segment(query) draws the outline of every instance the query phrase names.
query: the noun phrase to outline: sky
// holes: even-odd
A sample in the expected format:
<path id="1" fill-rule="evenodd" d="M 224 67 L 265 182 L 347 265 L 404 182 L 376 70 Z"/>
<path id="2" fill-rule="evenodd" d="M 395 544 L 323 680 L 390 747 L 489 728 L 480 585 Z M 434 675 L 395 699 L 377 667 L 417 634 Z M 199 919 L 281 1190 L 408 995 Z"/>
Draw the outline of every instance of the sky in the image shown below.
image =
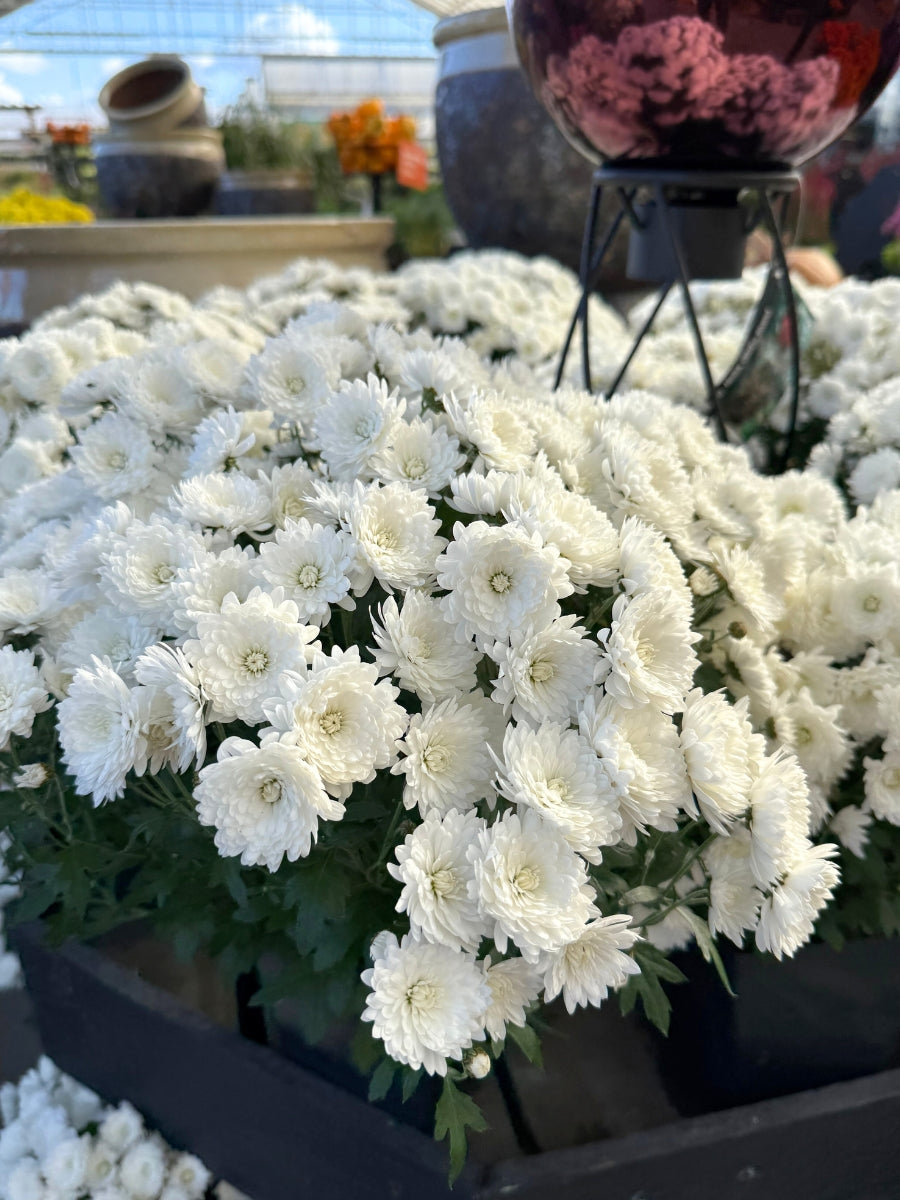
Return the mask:
<path id="1" fill-rule="evenodd" d="M 208 107 L 213 117 L 238 98 L 249 80 L 261 80 L 261 52 L 324 55 L 364 52 L 375 29 L 380 40 L 376 52 L 384 53 L 385 45 L 395 44 L 404 53 L 433 54 L 430 39 L 433 18 L 405 0 L 317 0 L 304 4 L 286 0 L 231 0 L 227 5 L 208 0 L 144 0 L 132 6 L 127 0 L 37 0 L 0 20 L 0 105 L 36 104 L 42 107 L 38 123 L 86 120 L 93 125 L 106 124 L 96 99 L 104 82 L 121 69 L 153 52 L 181 52 L 198 83 L 206 89 Z M 0 128 L 4 133 L 24 124 L 22 115 L 0 112 Z"/>

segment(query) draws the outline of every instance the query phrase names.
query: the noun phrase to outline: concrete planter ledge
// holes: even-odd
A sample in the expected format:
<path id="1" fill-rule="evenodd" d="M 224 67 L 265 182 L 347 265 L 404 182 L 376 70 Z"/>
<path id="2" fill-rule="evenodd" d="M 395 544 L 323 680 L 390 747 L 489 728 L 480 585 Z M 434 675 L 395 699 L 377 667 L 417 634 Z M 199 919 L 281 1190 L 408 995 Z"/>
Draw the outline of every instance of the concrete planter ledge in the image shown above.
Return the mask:
<path id="1" fill-rule="evenodd" d="M 0 227 L 0 324 L 29 323 L 49 308 L 72 302 L 83 294 L 103 290 L 118 280 L 150 282 L 175 290 L 193 300 L 216 285 L 246 287 L 256 279 L 279 271 L 298 257 L 325 257 L 340 265 L 385 269 L 385 253 L 394 238 L 394 222 L 391 218 L 305 217 L 201 218 L 182 220 L 102 221 L 90 224 Z"/>

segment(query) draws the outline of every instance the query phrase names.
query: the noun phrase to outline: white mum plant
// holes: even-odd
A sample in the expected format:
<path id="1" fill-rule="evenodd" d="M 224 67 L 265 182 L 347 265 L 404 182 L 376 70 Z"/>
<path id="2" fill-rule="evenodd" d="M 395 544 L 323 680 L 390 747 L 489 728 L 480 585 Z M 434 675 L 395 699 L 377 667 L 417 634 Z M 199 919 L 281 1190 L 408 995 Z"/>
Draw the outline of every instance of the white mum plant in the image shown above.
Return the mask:
<path id="1" fill-rule="evenodd" d="M 212 1181 L 211 1173 L 195 1155 L 174 1151 L 160 1136 L 147 1130 L 140 1114 L 126 1101 L 115 1108 L 104 1105 L 98 1096 L 61 1071 L 46 1056 L 16 1084 L 6 1083 L 0 1089 L 0 1193 L 9 1200 L 49 1200 L 53 1197 L 77 1197 L 81 1200 L 203 1200 Z"/>
<path id="2" fill-rule="evenodd" d="M 559 996 L 570 1012 L 617 992 L 665 1026 L 668 1005 L 658 979 L 678 977 L 665 955 L 693 938 L 718 965 L 717 935 L 782 956 L 805 944 L 839 881 L 834 839 L 862 855 L 871 830 L 900 824 L 899 503 L 894 492 L 849 521 L 837 490 L 814 473 L 763 478 L 742 451 L 720 446 L 697 412 L 641 390 L 607 402 L 568 386 L 553 394 L 542 381 L 578 289 L 563 269 L 498 255 L 472 255 L 383 277 L 306 262 L 241 294 L 220 289 L 195 307 L 153 289 L 117 289 L 46 317 L 35 331 L 3 346 L 0 391 L 8 428 L 0 462 L 0 742 L 11 787 L 0 799 L 10 861 L 31 912 L 45 911 L 60 933 L 81 935 L 148 915 L 186 951 L 204 943 L 235 973 L 280 960 L 263 996 L 300 998 L 309 1036 L 355 1010 L 383 1049 L 381 1087 L 393 1066 L 445 1076 L 440 1122 L 458 1147 L 462 1116 L 452 1092 L 465 1073 L 482 1076 L 509 1036 L 530 1047 L 529 1015 Z M 612 363 L 626 334 L 616 317 L 599 307 L 594 334 Z M 849 805 L 839 789 L 856 771 L 865 794 Z M 16 772 L 41 769 L 42 779 L 26 787 Z"/>

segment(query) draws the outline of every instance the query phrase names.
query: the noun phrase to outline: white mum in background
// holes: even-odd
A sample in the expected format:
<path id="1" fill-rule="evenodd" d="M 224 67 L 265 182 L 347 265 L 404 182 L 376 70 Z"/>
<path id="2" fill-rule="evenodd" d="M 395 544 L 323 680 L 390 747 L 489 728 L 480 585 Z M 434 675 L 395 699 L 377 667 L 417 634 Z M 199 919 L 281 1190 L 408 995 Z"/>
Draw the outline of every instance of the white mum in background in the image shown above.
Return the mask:
<path id="1" fill-rule="evenodd" d="M 520 957 L 512 957 L 500 961 L 492 965 L 489 957 L 482 962 L 490 993 L 490 1002 L 484 1015 L 485 1031 L 493 1040 L 504 1040 L 506 1033 L 507 1025 L 525 1026 L 527 1012 L 537 1001 L 541 985 L 541 977 L 535 965 Z"/>
<path id="2" fill-rule="evenodd" d="M 149 694 L 142 688 L 130 689 L 108 663 L 95 659 L 90 666 L 76 671 L 67 695 L 58 706 L 59 740 L 67 768 L 74 777 L 77 793 L 92 797 L 95 806 L 123 794 L 127 774 L 132 770 L 141 775 L 146 765 L 147 747 L 146 731 L 149 714 Z"/>
<path id="3" fill-rule="evenodd" d="M 545 723 L 535 730 L 527 726 L 508 726 L 504 739 L 500 792 L 511 802 L 535 810 L 561 833 L 572 848 L 591 863 L 599 863 L 602 857 L 600 847 L 618 842 L 622 824 L 617 797 L 590 743 L 579 732 L 554 723 Z"/>
<path id="4" fill-rule="evenodd" d="M 575 719 L 593 684 L 595 667 L 599 658 L 599 648 L 572 614 L 555 619 L 537 630 L 530 624 L 525 629 L 510 628 L 508 641 L 496 641 L 489 651 L 499 669 L 493 685 L 493 699 L 510 711 L 517 720 L 546 721 L 565 721 Z"/>
<path id="5" fill-rule="evenodd" d="M 225 597 L 221 612 L 198 615 L 196 626 L 197 637 L 185 643 L 184 650 L 196 669 L 202 689 L 211 702 L 213 719 L 227 721 L 237 719 L 257 725 L 265 719 L 265 703 L 278 694 L 279 684 L 287 672 L 306 673 L 307 647 L 319 633 L 316 627 L 300 624 L 298 609 L 278 591 L 267 592 L 255 587 L 243 603 L 232 594 Z"/>
<path id="6" fill-rule="evenodd" d="M 508 812 L 480 834 L 478 842 L 469 849 L 475 872 L 471 890 L 485 914 L 493 922 L 493 940 L 502 954 L 511 940 L 525 957 L 534 962 L 541 951 L 554 951 L 580 935 L 588 921 L 599 914 L 594 903 L 595 893 L 589 882 L 585 863 L 572 850 L 562 834 L 532 810 L 520 817 Z"/>
<path id="7" fill-rule="evenodd" d="M 239 856 L 243 865 L 264 865 L 271 871 L 277 870 L 284 858 L 292 862 L 307 855 L 317 835 L 319 820 L 339 820 L 344 814 L 344 805 L 327 794 L 317 770 L 295 745 L 269 734 L 260 746 L 241 738 L 230 737 L 219 746 L 218 761 L 202 768 L 194 794 L 200 824 L 215 827 L 215 845 L 223 856 Z"/>
<path id="8" fill-rule="evenodd" d="M 541 954 L 537 967 L 543 977 L 545 1001 L 549 1001 L 561 994 L 567 1010 L 571 1014 L 579 1007 L 591 1005 L 598 1008 L 610 991 L 623 987 L 630 975 L 641 973 L 638 963 L 627 953 L 638 939 L 638 934 L 629 928 L 632 919 L 630 915 L 617 915 L 593 918 L 578 937 L 552 953 Z"/>
<path id="9" fill-rule="evenodd" d="M 355 603 L 349 595 L 355 556 L 355 546 L 349 535 L 332 527 L 314 524 L 302 517 L 299 521 L 287 520 L 283 528 L 276 530 L 274 540 L 262 544 L 253 571 L 254 576 L 263 586 L 280 587 L 297 606 L 301 619 L 323 627 L 330 619 L 332 606 L 337 605 L 344 609 L 352 609 Z"/>
<path id="10" fill-rule="evenodd" d="M 392 934 L 381 937 L 379 954 L 372 969 L 362 972 L 362 980 L 370 989 L 362 1020 L 372 1022 L 373 1036 L 382 1040 L 389 1055 L 415 1069 L 422 1067 L 430 1074 L 446 1075 L 448 1059 L 459 1061 L 464 1051 L 483 1036 L 485 1011 L 490 1003 L 490 991 L 482 971 L 472 958 L 445 946 L 419 942 L 405 936 L 400 943 Z"/>
<path id="11" fill-rule="evenodd" d="M 438 584 L 449 592 L 443 601 L 449 619 L 459 626 L 459 637 L 473 636 L 481 646 L 506 639 L 510 632 L 531 623 L 537 629 L 560 615 L 559 599 L 572 594 L 573 586 L 566 573 L 566 562 L 555 547 L 543 545 L 539 536 L 513 525 L 491 526 L 479 521 L 466 526 L 457 523 L 454 528 L 454 538 L 437 564 Z"/>
<path id="12" fill-rule="evenodd" d="M 453 809 L 466 810 L 483 798 L 493 799 L 494 791 L 492 781 L 494 765 L 489 749 L 492 731 L 487 701 L 476 692 L 466 696 L 449 698 L 411 717 L 405 738 L 399 745 L 401 758 L 392 769 L 392 773 L 405 775 L 403 801 L 406 808 L 417 806 L 422 817 L 433 810 L 442 815 Z"/>
<path id="13" fill-rule="evenodd" d="M 471 691 L 475 686 L 475 673 L 478 657 L 473 644 L 453 639 L 453 628 L 447 621 L 439 601 L 420 591 L 410 590 L 404 595 L 401 607 L 392 596 L 378 610 L 380 621 L 372 620 L 372 630 L 377 646 L 371 651 L 382 675 L 391 673 L 401 687 L 415 693 L 425 702 L 433 702 Z"/>
<path id="14" fill-rule="evenodd" d="M 394 878 L 404 885 L 396 906 L 397 912 L 407 912 L 412 935 L 419 939 L 442 944 L 456 950 L 475 952 L 486 932 L 486 921 L 468 887 L 475 874 L 466 853 L 484 826 L 484 821 L 472 810 L 465 813 L 452 810 L 442 816 L 433 809 L 396 850 L 397 865 L 389 863 L 387 869 Z"/>
<path id="15" fill-rule="evenodd" d="M 377 667 L 361 661 L 358 647 L 343 650 L 335 647 L 330 656 L 314 653 L 308 675 L 290 674 L 282 678 L 280 691 L 270 695 L 264 710 L 274 729 L 294 742 L 320 773 L 329 792 L 345 799 L 354 784 L 371 782 L 378 770 L 389 766 L 397 757 L 396 743 L 406 729 L 408 718 L 404 709 L 395 702 L 400 691 L 385 680 L 378 682 Z"/>
<path id="16" fill-rule="evenodd" d="M 52 702 L 40 673 L 34 663 L 34 653 L 29 650 L 17 651 L 8 645 L 0 647 L 0 750 L 7 750 L 11 735 L 30 737 L 35 716 L 51 707 Z"/>

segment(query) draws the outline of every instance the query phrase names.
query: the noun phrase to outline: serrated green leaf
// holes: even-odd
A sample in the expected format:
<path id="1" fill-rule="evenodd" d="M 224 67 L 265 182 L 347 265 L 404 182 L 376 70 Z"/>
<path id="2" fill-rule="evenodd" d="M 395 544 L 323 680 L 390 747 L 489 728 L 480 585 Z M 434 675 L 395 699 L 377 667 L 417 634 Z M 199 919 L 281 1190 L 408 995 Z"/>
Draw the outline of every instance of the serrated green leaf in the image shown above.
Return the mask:
<path id="1" fill-rule="evenodd" d="M 243 910 L 248 904 L 248 891 L 241 872 L 240 865 L 237 859 L 225 859 L 222 874 L 228 891 L 238 908 Z"/>
<path id="2" fill-rule="evenodd" d="M 368 1101 L 375 1102 L 384 1099 L 389 1091 L 399 1064 L 390 1058 L 384 1058 L 375 1069 L 370 1080 L 368 1090 Z"/>
<path id="3" fill-rule="evenodd" d="M 472 1098 L 461 1091 L 450 1077 L 446 1075 L 441 1095 L 436 1106 L 434 1136 L 439 1141 L 449 1137 L 449 1157 L 450 1161 L 449 1182 L 452 1187 L 465 1165 L 467 1146 L 467 1127 L 478 1133 L 487 1129 L 487 1122 L 481 1110 Z"/>
<path id="4" fill-rule="evenodd" d="M 534 1029 L 528 1025 L 520 1026 L 509 1023 L 506 1028 L 506 1035 L 508 1039 L 514 1042 L 529 1061 L 539 1067 L 543 1067 L 540 1039 Z"/>
<path id="5" fill-rule="evenodd" d="M 708 925 L 701 917 L 685 906 L 680 910 L 680 914 L 690 927 L 696 939 L 699 948 L 705 960 L 714 966 L 719 977 L 729 995 L 734 998 L 736 994 L 733 990 L 720 954 Z"/>
<path id="6" fill-rule="evenodd" d="M 410 1099 L 417 1089 L 423 1077 L 423 1068 L 413 1071 L 407 1067 L 402 1069 L 402 1101 L 405 1103 Z"/>

